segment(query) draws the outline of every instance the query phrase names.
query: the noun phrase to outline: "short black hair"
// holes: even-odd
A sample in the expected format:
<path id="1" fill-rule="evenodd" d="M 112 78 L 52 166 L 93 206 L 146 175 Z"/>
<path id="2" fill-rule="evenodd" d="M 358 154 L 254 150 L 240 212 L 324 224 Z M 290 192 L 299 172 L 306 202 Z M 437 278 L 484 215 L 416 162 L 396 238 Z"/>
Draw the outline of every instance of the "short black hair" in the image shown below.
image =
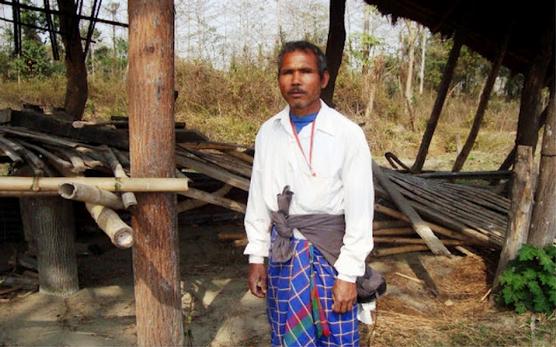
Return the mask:
<path id="1" fill-rule="evenodd" d="M 282 48 L 279 54 L 278 59 L 278 74 L 280 73 L 280 69 L 282 65 L 284 57 L 287 53 L 290 53 L 296 51 L 300 51 L 311 52 L 316 56 L 317 60 L 318 71 L 321 78 L 324 76 L 324 72 L 328 70 L 326 57 L 322 51 L 319 47 L 307 41 L 291 41 L 285 43 Z"/>

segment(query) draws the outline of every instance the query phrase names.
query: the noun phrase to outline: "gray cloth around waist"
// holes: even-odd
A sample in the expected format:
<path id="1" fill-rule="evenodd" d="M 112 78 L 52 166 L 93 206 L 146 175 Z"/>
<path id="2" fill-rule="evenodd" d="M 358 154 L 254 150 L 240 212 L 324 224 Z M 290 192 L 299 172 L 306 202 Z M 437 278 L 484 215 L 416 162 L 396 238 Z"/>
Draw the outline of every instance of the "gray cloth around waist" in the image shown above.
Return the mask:
<path id="1" fill-rule="evenodd" d="M 293 229 L 298 229 L 308 241 L 312 243 L 322 254 L 329 264 L 334 266 L 340 254 L 346 227 L 345 215 L 317 214 L 289 215 L 289 208 L 293 194 L 287 185 L 281 194 L 277 194 L 278 210 L 271 213 L 271 219 L 277 232 L 276 238 L 272 242 L 270 256 L 272 261 L 282 263 L 291 259 L 293 250 L 291 246 L 291 239 L 293 235 Z M 358 301 L 362 303 L 371 301 L 385 292 L 386 288 L 384 277 L 379 273 L 366 264 L 365 274 L 357 279 Z"/>

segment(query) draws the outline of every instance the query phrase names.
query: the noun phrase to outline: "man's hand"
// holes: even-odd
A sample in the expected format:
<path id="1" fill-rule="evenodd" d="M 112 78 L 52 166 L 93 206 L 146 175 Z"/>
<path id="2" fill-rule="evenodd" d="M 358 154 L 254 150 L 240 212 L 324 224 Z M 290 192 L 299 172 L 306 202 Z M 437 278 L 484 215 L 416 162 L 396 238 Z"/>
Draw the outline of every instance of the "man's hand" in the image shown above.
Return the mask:
<path id="1" fill-rule="evenodd" d="M 249 269 L 248 282 L 249 288 L 252 294 L 260 298 L 264 298 L 266 294 L 267 288 L 267 275 L 266 266 L 263 264 L 250 264 Z"/>
<path id="2" fill-rule="evenodd" d="M 356 284 L 338 279 L 336 279 L 335 283 L 332 290 L 333 300 L 332 310 L 337 313 L 345 313 L 351 310 L 357 299 L 357 295 Z"/>

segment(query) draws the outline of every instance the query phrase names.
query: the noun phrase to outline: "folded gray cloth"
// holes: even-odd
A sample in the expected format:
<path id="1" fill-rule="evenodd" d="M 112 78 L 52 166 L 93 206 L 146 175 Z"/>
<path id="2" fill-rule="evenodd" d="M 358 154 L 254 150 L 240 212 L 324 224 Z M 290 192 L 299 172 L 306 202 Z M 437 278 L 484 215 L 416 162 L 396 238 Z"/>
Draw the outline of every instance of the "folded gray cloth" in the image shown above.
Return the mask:
<path id="1" fill-rule="evenodd" d="M 323 255 L 326 260 L 333 266 L 339 257 L 346 226 L 344 215 L 319 214 L 289 215 L 289 209 L 293 193 L 287 185 L 281 194 L 277 194 L 278 210 L 271 213 L 271 219 L 277 232 L 277 236 L 271 245 L 270 257 L 273 261 L 282 263 L 288 261 L 292 257 L 291 239 L 293 235 L 293 229 L 298 229 Z M 375 299 L 386 291 L 386 283 L 382 275 L 367 265 L 364 275 L 357 278 L 358 302 L 363 303 L 371 301 Z"/>

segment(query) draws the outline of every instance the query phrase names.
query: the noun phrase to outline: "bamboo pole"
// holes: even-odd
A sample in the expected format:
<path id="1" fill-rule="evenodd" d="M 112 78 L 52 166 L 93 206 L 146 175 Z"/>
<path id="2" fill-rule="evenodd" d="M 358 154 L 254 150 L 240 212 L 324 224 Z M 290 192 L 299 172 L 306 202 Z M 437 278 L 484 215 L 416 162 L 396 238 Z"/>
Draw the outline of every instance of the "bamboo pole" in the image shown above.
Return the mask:
<path id="1" fill-rule="evenodd" d="M 495 60 L 492 64 L 492 66 L 481 94 L 479 103 L 472 126 L 462 150 L 457 156 L 453 166 L 452 171 L 456 172 L 461 170 L 465 162 L 469 155 L 477 137 L 488 105 L 489 99 L 501 66 L 505 56 L 510 37 L 510 32 L 508 32 L 503 40 Z"/>
<path id="2" fill-rule="evenodd" d="M 390 244 L 425 244 L 425 241 L 423 239 L 415 238 L 388 237 L 383 237 L 379 236 L 380 237 L 374 237 L 373 240 L 375 244 L 385 244 L 383 243 Z M 459 246 L 469 244 L 469 241 L 455 240 L 442 240 L 443 244 L 447 246 Z"/>
<path id="3" fill-rule="evenodd" d="M 122 165 L 110 147 L 104 146 L 104 152 L 105 156 L 108 161 L 111 168 L 113 172 L 115 177 L 120 178 L 126 178 L 128 177 Z M 135 196 L 133 192 L 124 192 L 121 197 L 124 207 L 127 209 L 137 205 L 137 201 Z"/>
<path id="4" fill-rule="evenodd" d="M 382 221 L 373 221 L 372 226 L 373 224 L 373 231 L 384 229 L 397 228 L 406 227 L 410 226 L 408 222 L 403 221 L 399 220 L 386 220 Z"/>
<path id="5" fill-rule="evenodd" d="M 188 180 L 183 178 L 121 178 L 99 177 L 18 177 L 13 176 L 9 177 L 0 177 L 0 191 L 57 191 L 59 186 L 65 183 L 76 183 L 85 184 L 98 187 L 100 189 L 113 192 L 185 192 L 188 188 Z"/>
<path id="6" fill-rule="evenodd" d="M 221 206 L 234 211 L 242 213 L 245 213 L 246 205 L 242 204 L 230 199 L 218 196 L 192 188 L 189 188 L 186 192 L 180 193 L 180 195 L 199 200 L 216 205 Z"/>
<path id="7" fill-rule="evenodd" d="M 512 204 L 510 214 L 510 221 L 496 273 L 494 287 L 498 287 L 498 280 L 499 276 L 505 269 L 508 263 L 514 259 L 523 243 L 527 240 L 533 196 L 532 184 L 533 164 L 533 155 L 531 146 L 518 146 L 517 151 L 517 158 L 514 169 L 515 172 L 512 187 Z"/>
<path id="8" fill-rule="evenodd" d="M 416 172 L 420 172 L 423 168 L 430 144 L 440 117 L 447 94 L 460 53 L 462 45 L 462 34 L 457 31 L 453 40 L 453 45 L 447 62 L 444 71 L 435 102 L 429 119 L 427 123 L 427 127 L 422 139 L 415 162 L 412 167 L 412 171 Z"/>
<path id="9" fill-rule="evenodd" d="M 180 213 L 193 209 L 194 209 L 205 205 L 209 203 L 201 200 L 192 199 L 184 201 L 177 203 L 177 212 Z M 233 187 L 229 185 L 225 184 L 223 187 L 214 192 L 210 193 L 212 196 L 219 197 L 224 197 Z"/>
<path id="10" fill-rule="evenodd" d="M 111 209 L 124 209 L 124 206 L 120 198 L 115 194 L 98 188 L 98 187 L 75 183 L 65 183 L 60 186 L 58 191 L 61 196 L 66 199 L 84 202 L 91 204 L 105 206 Z"/>
<path id="11" fill-rule="evenodd" d="M 394 247 L 377 249 L 375 248 L 372 253 L 372 256 L 377 257 L 387 256 L 392 255 L 408 253 L 425 251 L 429 250 L 428 246 L 424 245 L 408 245 L 406 246 Z"/>
<path id="12" fill-rule="evenodd" d="M 113 244 L 119 248 L 128 248 L 132 246 L 134 242 L 132 228 L 123 222 L 115 211 L 107 207 L 101 205 L 90 203 L 85 203 L 86 208 L 99 227 L 107 234 Z"/>
<path id="13" fill-rule="evenodd" d="M 418 233 L 420 237 L 424 239 L 427 245 L 435 255 L 450 255 L 450 252 L 434 234 L 430 228 L 410 205 L 401 194 L 393 185 L 385 174 L 383 173 L 381 168 L 373 161 L 373 171 L 374 175 L 382 187 L 386 190 L 388 194 L 403 214 L 408 217 L 414 230 Z"/>
<path id="14" fill-rule="evenodd" d="M 382 236 L 401 235 L 410 235 L 415 234 L 415 232 L 412 227 L 401 227 L 399 228 L 390 228 L 375 230 L 373 230 L 373 236 Z"/>

